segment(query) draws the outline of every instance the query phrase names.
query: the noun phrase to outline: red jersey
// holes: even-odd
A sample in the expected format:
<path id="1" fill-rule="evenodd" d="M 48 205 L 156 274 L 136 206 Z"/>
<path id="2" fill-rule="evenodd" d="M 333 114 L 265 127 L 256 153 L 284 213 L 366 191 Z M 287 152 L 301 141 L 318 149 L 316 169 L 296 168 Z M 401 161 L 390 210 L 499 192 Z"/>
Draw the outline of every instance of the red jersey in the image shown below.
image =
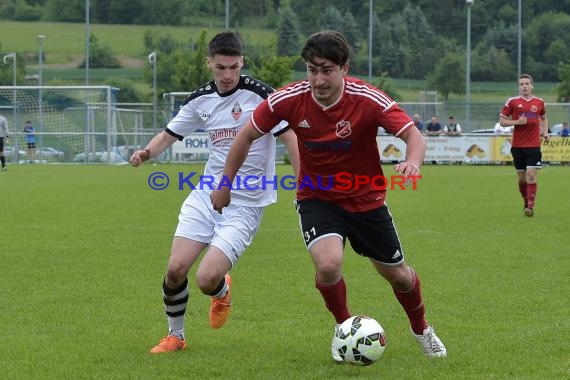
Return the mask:
<path id="1" fill-rule="evenodd" d="M 378 128 L 382 127 L 388 132 L 397 136 L 407 129 L 414 126 L 412 119 L 388 96 L 380 90 L 356 78 L 344 77 L 344 89 L 339 99 L 332 105 L 324 106 L 317 102 L 312 95 L 310 84 L 307 80 L 294 83 L 272 94 L 256 108 L 252 116 L 252 125 L 263 134 L 269 133 L 273 127 L 283 120 L 287 121 L 297 136 L 300 155 L 300 169 L 297 187 L 297 199 L 320 199 L 332 202 L 351 212 L 362 212 L 380 207 L 384 204 L 386 192 L 377 182 L 365 184 L 367 177 L 369 180 L 383 178 L 379 151 L 376 140 Z M 362 181 L 356 184 L 356 177 Z"/>
<path id="2" fill-rule="evenodd" d="M 501 112 L 500 116 L 507 118 L 511 117 L 511 119 L 516 120 L 523 116 L 527 116 L 527 123 L 522 125 L 514 125 L 512 144 L 513 147 L 540 147 L 540 140 L 541 122 L 544 118 L 546 113 L 544 101 L 540 98 L 534 97 L 527 99 L 519 96 L 508 99 Z"/>

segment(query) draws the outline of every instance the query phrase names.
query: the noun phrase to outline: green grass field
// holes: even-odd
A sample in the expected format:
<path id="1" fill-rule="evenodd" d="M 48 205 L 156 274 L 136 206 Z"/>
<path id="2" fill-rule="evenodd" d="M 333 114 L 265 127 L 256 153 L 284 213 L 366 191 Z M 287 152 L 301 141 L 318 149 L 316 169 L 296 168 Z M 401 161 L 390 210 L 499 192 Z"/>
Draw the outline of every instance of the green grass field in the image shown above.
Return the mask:
<path id="1" fill-rule="evenodd" d="M 0 175 L 1 212 L 0 237 L 0 379 L 213 379 L 502 379 L 560 379 L 569 377 L 570 296 L 569 214 L 568 190 L 570 167 L 545 167 L 540 174 L 535 218 L 524 218 L 512 166 L 425 166 L 417 190 L 393 190 L 388 198 L 408 260 L 421 276 L 428 318 L 448 348 L 449 358 L 438 360 L 425 359 L 409 332 L 408 321 L 387 284 L 376 275 L 370 264 L 347 249 L 344 268 L 352 313 L 368 314 L 381 322 L 387 334 L 388 347 L 381 361 L 367 368 L 333 364 L 329 351 L 334 323 L 314 285 L 314 270 L 299 233 L 290 191 L 280 191 L 280 202 L 267 208 L 261 232 L 234 269 L 233 311 L 226 326 L 218 331 L 209 328 L 207 318 L 209 299 L 198 291 L 191 271 L 191 292 L 186 321 L 188 351 L 152 357 L 147 351 L 167 332 L 161 297 L 161 286 L 179 207 L 189 190 L 179 191 L 173 183 L 166 191 L 152 191 L 146 181 L 153 171 L 165 172 L 174 180 L 179 172 L 202 171 L 197 165 L 148 165 L 135 169 L 128 166 L 77 166 L 19 165 Z M 280 175 L 289 173 L 289 167 L 279 167 Z"/>

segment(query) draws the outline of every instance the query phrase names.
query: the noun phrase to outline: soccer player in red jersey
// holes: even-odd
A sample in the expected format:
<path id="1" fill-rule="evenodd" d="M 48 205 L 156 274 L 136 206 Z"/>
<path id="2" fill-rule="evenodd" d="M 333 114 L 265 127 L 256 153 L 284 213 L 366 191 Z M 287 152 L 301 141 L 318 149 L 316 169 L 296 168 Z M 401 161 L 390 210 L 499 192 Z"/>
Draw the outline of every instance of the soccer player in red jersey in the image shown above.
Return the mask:
<path id="1" fill-rule="evenodd" d="M 419 176 L 419 167 L 424 159 L 426 144 L 411 118 L 385 93 L 365 82 L 347 75 L 349 67 L 349 48 L 344 36 L 337 31 L 325 31 L 314 34 L 308 38 L 301 54 L 307 68 L 307 79 L 291 84 L 272 94 L 256 108 L 250 120 L 237 136 L 227 157 L 224 173 L 229 179 L 233 179 L 245 158 L 253 141 L 265 135 L 281 120 L 286 120 L 297 136 L 301 164 L 298 181 L 296 207 L 300 218 L 302 234 L 316 269 L 315 284 L 338 325 L 350 317 L 347 299 L 347 289 L 342 272 L 344 246 L 347 239 L 358 254 L 368 258 L 378 273 L 388 281 L 409 319 L 412 332 L 425 354 L 431 357 L 446 357 L 446 349 L 426 320 L 419 276 L 404 262 L 404 253 L 391 214 L 385 202 L 386 191 L 371 183 L 355 180 L 383 175 L 376 138 L 379 126 L 406 142 L 406 160 L 395 165 L 395 171 L 405 176 Z M 211 198 L 214 209 L 219 212 L 230 203 L 230 189 L 226 187 L 212 191 Z M 337 186 L 337 173 L 349 173 L 354 180 L 354 186 Z M 339 363 L 343 359 L 333 345 L 331 349 L 333 359 Z M 310 186 L 324 181 L 332 181 L 332 187 Z"/>
<path id="2" fill-rule="evenodd" d="M 514 126 L 511 152 L 515 168 L 517 172 L 519 190 L 524 201 L 523 214 L 531 218 L 534 214 L 534 208 L 537 189 L 537 173 L 541 166 L 541 135 L 547 142 L 549 138 L 548 131 L 548 123 L 544 101 L 540 98 L 533 96 L 533 78 L 528 74 L 522 74 L 519 78 L 519 96 L 508 99 L 500 114 L 500 123 L 502 127 Z"/>

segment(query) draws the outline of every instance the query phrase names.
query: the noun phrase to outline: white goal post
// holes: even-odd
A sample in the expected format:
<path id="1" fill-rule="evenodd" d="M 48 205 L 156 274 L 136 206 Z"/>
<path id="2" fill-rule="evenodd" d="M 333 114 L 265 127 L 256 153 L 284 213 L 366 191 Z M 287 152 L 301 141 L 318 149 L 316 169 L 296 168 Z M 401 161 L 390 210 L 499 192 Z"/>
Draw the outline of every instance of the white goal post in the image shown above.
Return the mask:
<path id="1" fill-rule="evenodd" d="M 20 148 L 25 151 L 25 140 L 22 132 L 24 121 L 30 120 L 35 129 L 37 150 L 37 157 L 41 160 L 46 159 L 43 147 L 49 147 L 60 152 L 64 152 L 68 159 L 83 152 L 86 161 L 90 160 L 92 154 L 99 151 L 111 152 L 117 141 L 117 111 L 115 99 L 118 89 L 108 86 L 0 86 L 0 110 L 9 121 L 11 138 L 16 154 L 12 159 L 18 161 L 18 152 Z M 110 153 L 107 158 L 111 159 Z"/>

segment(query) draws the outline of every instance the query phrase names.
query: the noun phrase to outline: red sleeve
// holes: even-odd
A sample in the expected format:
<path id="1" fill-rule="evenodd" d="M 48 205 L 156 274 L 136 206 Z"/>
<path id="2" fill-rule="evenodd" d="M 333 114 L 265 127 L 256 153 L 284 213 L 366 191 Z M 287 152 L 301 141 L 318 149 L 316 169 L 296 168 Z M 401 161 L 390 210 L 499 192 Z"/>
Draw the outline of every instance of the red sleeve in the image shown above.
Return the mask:
<path id="1" fill-rule="evenodd" d="M 258 105 L 251 117 L 251 121 L 253 126 L 261 133 L 266 134 L 270 132 L 277 124 L 282 121 L 269 106 L 268 99 L 265 99 L 262 103 Z"/>
<path id="2" fill-rule="evenodd" d="M 396 136 L 397 137 L 408 128 L 413 125 L 413 121 L 405 111 L 400 108 L 397 104 L 393 104 L 390 108 L 380 113 L 379 125 L 384 128 L 387 132 Z"/>
<path id="3" fill-rule="evenodd" d="M 511 111 L 510 102 L 507 102 L 503 107 L 500 114 L 501 115 L 508 118 L 510 115 L 511 117 Z"/>

